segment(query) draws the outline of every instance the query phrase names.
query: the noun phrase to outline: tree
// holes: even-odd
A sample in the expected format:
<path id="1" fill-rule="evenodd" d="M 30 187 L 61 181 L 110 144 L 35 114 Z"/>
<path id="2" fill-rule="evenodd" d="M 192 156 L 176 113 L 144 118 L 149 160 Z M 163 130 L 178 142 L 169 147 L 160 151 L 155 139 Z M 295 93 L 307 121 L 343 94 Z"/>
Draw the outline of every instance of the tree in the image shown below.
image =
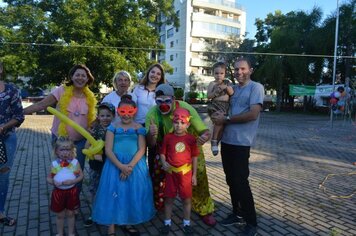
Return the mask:
<path id="1" fill-rule="evenodd" d="M 8 0 L 6 8 L 1 8 L 0 25 L 0 41 L 3 46 L 0 50 L 0 59 L 10 64 L 8 72 L 16 76 L 21 74 L 33 77 L 32 85 L 59 84 L 66 77 L 69 70 L 74 64 L 83 63 L 89 67 L 96 79 L 95 86 L 99 83 L 111 84 L 111 78 L 116 70 L 125 69 L 135 76 L 138 71 L 144 71 L 152 62 L 147 55 L 153 49 L 163 47 L 159 43 L 156 27 L 163 23 L 178 25 L 178 18 L 172 6 L 173 0 L 164 1 L 132 0 L 127 1 L 107 0 L 69 0 L 47 1 L 16 1 Z M 21 44 L 11 44 L 14 42 L 21 42 Z"/>
<path id="2" fill-rule="evenodd" d="M 241 38 L 237 36 L 232 35 L 226 40 L 214 40 L 206 44 L 206 50 L 204 54 L 207 58 L 207 60 L 212 67 L 215 62 L 222 61 L 226 64 L 227 69 L 226 73 L 226 77 L 230 79 L 234 85 L 236 82 L 234 76 L 233 69 L 233 65 L 237 58 L 247 52 L 252 52 L 254 48 L 253 49 L 253 45 L 255 41 L 250 39 L 246 39 L 242 40 Z"/>
<path id="3" fill-rule="evenodd" d="M 267 55 L 258 57 L 258 65 L 256 72 L 257 77 L 264 78 L 264 82 L 271 88 L 277 90 L 277 108 L 281 108 L 281 103 L 287 100 L 293 105 L 293 99 L 289 99 L 288 86 L 290 83 L 299 84 L 315 84 L 320 77 L 321 70 L 319 67 L 321 59 L 317 57 L 303 57 L 302 54 L 318 54 L 320 45 L 315 44 L 312 37 L 315 36 L 315 32 L 319 29 L 319 23 L 321 19 L 321 10 L 318 8 L 313 8 L 311 12 L 293 11 L 283 15 L 280 11 L 276 11 L 275 14 L 268 14 L 265 20 L 256 19 L 257 33 L 256 32 L 257 45 L 256 50 L 263 53 L 276 54 L 276 56 Z M 290 56 L 285 54 L 296 54 L 302 56 Z"/>
<path id="4" fill-rule="evenodd" d="M 355 10 L 356 0 L 350 0 L 339 7 L 339 28 L 338 41 L 337 56 L 346 56 L 350 57 L 355 56 L 356 52 L 356 12 Z M 321 35 L 323 41 L 324 49 L 325 54 L 333 55 L 335 42 L 335 31 L 336 11 L 333 14 L 326 18 L 321 27 L 319 35 Z M 349 58 L 339 58 L 337 61 L 337 71 L 341 73 L 341 82 L 345 82 L 345 78 L 352 78 L 356 75 L 355 70 L 351 70 L 355 64 L 355 59 Z M 333 58 L 327 58 L 325 63 L 329 70 L 329 76 L 324 82 L 331 83 L 331 77 L 333 65 Z"/>

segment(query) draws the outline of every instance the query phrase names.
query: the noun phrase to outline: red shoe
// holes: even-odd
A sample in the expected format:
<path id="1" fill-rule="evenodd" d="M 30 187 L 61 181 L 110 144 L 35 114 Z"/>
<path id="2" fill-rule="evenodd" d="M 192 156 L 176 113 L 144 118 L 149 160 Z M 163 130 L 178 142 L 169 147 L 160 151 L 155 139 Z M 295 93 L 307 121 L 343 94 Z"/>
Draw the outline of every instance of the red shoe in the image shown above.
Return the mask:
<path id="1" fill-rule="evenodd" d="M 213 215 L 211 214 L 206 214 L 208 215 L 201 216 L 202 220 L 206 225 L 211 226 L 215 226 L 217 222 L 216 221 Z"/>

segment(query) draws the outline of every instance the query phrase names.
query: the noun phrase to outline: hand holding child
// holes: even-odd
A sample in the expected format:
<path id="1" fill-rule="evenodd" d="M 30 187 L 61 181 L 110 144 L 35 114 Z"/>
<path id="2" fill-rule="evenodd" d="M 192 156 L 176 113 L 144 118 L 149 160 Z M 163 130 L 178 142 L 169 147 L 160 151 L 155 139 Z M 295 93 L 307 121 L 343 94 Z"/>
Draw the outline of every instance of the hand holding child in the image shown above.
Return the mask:
<path id="1" fill-rule="evenodd" d="M 197 142 L 198 145 L 202 145 L 210 139 L 210 133 L 208 130 L 206 131 L 201 135 L 199 137 L 198 135 Z"/>

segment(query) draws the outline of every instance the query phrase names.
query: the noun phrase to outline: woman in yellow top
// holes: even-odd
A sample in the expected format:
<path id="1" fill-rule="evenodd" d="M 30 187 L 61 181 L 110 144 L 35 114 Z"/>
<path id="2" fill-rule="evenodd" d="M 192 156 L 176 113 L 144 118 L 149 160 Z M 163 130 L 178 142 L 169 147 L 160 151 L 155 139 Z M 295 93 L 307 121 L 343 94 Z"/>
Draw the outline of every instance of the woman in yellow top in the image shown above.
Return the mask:
<path id="1" fill-rule="evenodd" d="M 84 65 L 74 65 L 69 72 L 68 80 L 62 85 L 56 88 L 47 96 L 42 100 L 24 109 L 24 115 L 29 114 L 46 109 L 49 106 L 56 106 L 56 109 L 87 130 L 96 117 L 96 113 L 95 109 L 97 101 L 93 93 L 88 87 L 93 83 L 94 78 L 89 69 Z M 71 127 L 62 122 L 56 117 L 54 117 L 51 130 L 52 134 L 52 141 L 55 142 L 58 136 L 68 136 L 75 144 L 77 152 L 77 158 L 82 169 L 84 170 L 85 156 L 82 152 L 86 142 L 85 138 Z M 81 181 L 77 186 L 81 190 Z"/>

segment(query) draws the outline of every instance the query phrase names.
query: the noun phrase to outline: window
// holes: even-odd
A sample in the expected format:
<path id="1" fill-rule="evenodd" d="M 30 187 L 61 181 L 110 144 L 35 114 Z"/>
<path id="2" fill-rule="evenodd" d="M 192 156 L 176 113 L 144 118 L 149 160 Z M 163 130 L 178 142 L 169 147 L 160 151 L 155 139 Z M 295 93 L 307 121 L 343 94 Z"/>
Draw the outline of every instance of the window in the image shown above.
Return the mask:
<path id="1" fill-rule="evenodd" d="M 170 61 L 173 61 L 174 59 L 174 55 L 170 55 Z"/>
<path id="2" fill-rule="evenodd" d="M 160 36 L 160 43 L 164 44 L 165 43 L 166 35 L 164 34 Z"/>
<path id="3" fill-rule="evenodd" d="M 180 19 L 180 12 L 178 9 L 176 12 L 177 17 Z M 179 30 L 178 26 L 175 30 L 177 33 Z"/>
<path id="4" fill-rule="evenodd" d="M 167 30 L 167 39 L 173 37 L 174 33 L 174 32 L 172 27 L 171 29 Z"/>
<path id="5" fill-rule="evenodd" d="M 170 43 L 170 47 L 173 48 L 174 46 L 174 41 L 171 41 Z"/>

